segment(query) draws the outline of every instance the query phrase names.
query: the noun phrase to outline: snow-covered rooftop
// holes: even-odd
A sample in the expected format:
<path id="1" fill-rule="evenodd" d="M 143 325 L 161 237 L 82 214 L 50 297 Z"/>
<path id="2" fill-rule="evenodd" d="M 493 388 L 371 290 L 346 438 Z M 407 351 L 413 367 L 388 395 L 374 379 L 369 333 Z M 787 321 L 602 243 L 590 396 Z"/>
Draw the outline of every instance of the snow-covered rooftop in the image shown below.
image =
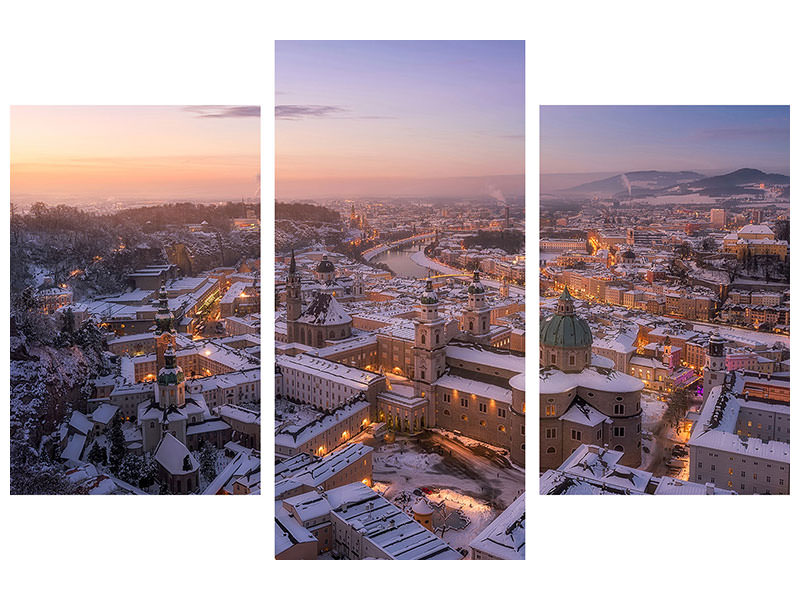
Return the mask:
<path id="1" fill-rule="evenodd" d="M 154 454 L 154 459 L 169 473 L 175 475 L 181 475 L 189 473 L 199 469 L 199 462 L 192 456 L 187 447 L 170 433 L 166 433 L 158 445 Z M 186 457 L 188 457 L 190 469 L 184 469 Z"/>
<path id="2" fill-rule="evenodd" d="M 324 494 L 332 508 L 332 514 L 365 537 L 365 542 L 373 545 L 377 550 L 393 559 L 408 560 L 460 560 L 462 556 L 432 532 L 425 528 L 396 506 L 364 484 L 359 482 L 339 487 L 329 491 Z"/>
<path id="3" fill-rule="evenodd" d="M 474 539 L 469 545 L 473 549 L 504 560 L 525 560 L 525 494 L 523 493 L 504 511 L 481 532 Z"/>
<path id="4" fill-rule="evenodd" d="M 511 390 L 493 384 L 454 375 L 446 374 L 435 381 L 435 385 L 442 388 L 447 388 L 486 398 L 492 399 L 510 404 L 512 399 L 512 394 Z"/>
<path id="5" fill-rule="evenodd" d="M 591 366 L 578 373 L 565 373 L 556 368 L 550 367 L 540 369 L 540 394 L 559 394 L 580 387 L 592 390 L 622 393 L 641 391 L 644 387 L 643 381 L 619 371 L 599 367 Z"/>

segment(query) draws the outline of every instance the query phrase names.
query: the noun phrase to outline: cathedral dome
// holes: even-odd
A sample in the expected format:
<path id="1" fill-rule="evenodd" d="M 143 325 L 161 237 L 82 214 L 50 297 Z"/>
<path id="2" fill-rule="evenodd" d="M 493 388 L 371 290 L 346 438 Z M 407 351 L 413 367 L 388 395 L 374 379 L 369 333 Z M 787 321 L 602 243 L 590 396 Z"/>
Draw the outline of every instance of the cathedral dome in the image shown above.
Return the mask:
<path id="1" fill-rule="evenodd" d="M 332 262 L 328 259 L 327 255 L 323 255 L 321 262 L 316 266 L 316 272 L 321 273 L 331 273 L 335 271 L 335 268 Z"/>
<path id="2" fill-rule="evenodd" d="M 567 348 L 574 348 L 592 346 L 592 334 L 587 322 L 574 313 L 574 302 L 566 287 L 563 293 L 559 299 L 558 308 L 555 314 L 540 323 L 540 344 L 548 346 Z"/>

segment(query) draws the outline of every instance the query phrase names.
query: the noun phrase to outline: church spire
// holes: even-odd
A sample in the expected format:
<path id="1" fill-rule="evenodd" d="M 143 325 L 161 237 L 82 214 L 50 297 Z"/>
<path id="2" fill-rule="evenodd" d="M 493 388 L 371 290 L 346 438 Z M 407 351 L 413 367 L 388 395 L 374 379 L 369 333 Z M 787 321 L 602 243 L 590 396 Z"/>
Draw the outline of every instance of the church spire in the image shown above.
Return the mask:
<path id="1" fill-rule="evenodd" d="M 169 309 L 166 289 L 164 285 L 162 285 L 159 294 L 159 307 L 156 313 L 155 320 L 156 324 L 157 334 L 162 333 L 171 332 L 173 329 L 173 315 Z"/>

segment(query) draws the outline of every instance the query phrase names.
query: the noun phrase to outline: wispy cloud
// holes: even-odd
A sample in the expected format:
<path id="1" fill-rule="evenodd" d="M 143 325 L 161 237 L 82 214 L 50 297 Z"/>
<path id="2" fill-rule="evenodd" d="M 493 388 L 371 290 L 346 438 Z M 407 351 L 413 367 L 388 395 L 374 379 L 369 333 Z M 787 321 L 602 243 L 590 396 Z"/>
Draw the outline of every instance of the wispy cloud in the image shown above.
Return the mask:
<path id="1" fill-rule="evenodd" d="M 386 120 L 395 119 L 395 117 L 379 115 L 360 115 L 352 114 L 350 109 L 342 106 L 334 105 L 303 105 L 288 104 L 284 105 L 276 105 L 275 112 L 276 119 L 295 120 L 310 118 L 358 119 L 369 120 Z"/>
<path id="2" fill-rule="evenodd" d="M 697 137 L 709 140 L 733 140 L 752 139 L 771 140 L 775 139 L 788 138 L 789 134 L 788 124 L 786 127 L 752 127 L 730 128 L 722 128 L 706 129 L 698 132 Z"/>
<path id="3" fill-rule="evenodd" d="M 300 105 L 288 104 L 286 105 L 276 105 L 275 110 L 275 115 L 276 119 L 287 119 L 322 118 L 331 116 L 342 113 L 347 111 L 343 107 L 332 105 Z"/>
<path id="4" fill-rule="evenodd" d="M 204 106 L 185 106 L 184 110 L 195 113 L 198 118 L 237 118 L 260 117 L 260 106 L 220 106 L 206 105 Z"/>

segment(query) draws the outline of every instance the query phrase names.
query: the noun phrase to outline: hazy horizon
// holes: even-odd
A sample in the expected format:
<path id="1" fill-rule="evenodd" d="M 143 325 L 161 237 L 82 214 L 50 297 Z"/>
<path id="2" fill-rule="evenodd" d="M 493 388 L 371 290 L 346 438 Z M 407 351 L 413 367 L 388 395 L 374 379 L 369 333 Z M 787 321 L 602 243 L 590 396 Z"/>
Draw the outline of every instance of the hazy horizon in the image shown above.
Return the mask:
<path id="1" fill-rule="evenodd" d="M 236 201 L 257 196 L 260 189 L 260 108 L 253 106 L 13 106 L 11 110 L 11 202 L 25 205 L 40 201 L 50 204 L 84 205 L 101 203 L 150 202 L 213 202 Z"/>

